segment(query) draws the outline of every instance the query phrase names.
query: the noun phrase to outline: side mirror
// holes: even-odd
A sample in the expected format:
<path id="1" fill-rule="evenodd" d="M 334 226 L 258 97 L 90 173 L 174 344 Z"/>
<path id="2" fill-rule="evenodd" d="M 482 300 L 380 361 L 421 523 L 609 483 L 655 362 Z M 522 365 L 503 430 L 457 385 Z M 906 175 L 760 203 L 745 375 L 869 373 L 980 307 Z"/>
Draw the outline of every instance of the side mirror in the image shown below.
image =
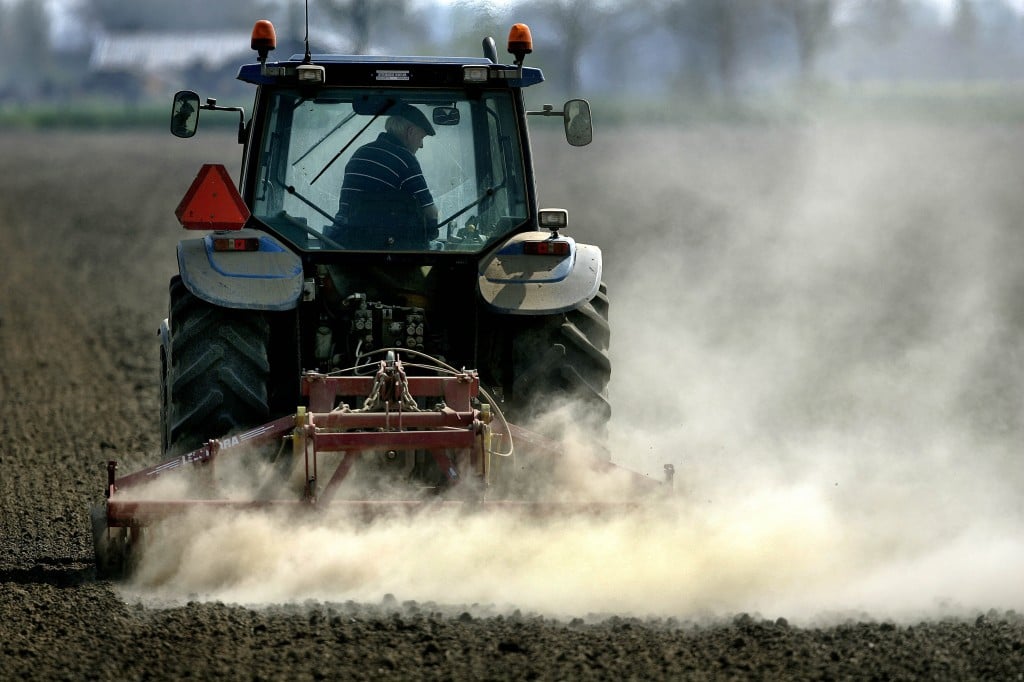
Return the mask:
<path id="1" fill-rule="evenodd" d="M 449 126 L 458 125 L 461 119 L 459 110 L 455 107 L 439 106 L 432 109 L 432 120 L 435 125 L 442 126 Z"/>
<path id="2" fill-rule="evenodd" d="M 563 108 L 564 125 L 567 142 L 573 146 L 585 146 L 591 143 L 593 138 L 593 130 L 590 106 L 586 100 L 580 99 L 573 99 L 566 102 Z"/>
<path id="3" fill-rule="evenodd" d="M 189 138 L 195 135 L 198 124 L 200 106 L 198 94 L 192 91 L 179 91 L 174 95 L 170 127 L 172 134 L 180 138 Z"/>

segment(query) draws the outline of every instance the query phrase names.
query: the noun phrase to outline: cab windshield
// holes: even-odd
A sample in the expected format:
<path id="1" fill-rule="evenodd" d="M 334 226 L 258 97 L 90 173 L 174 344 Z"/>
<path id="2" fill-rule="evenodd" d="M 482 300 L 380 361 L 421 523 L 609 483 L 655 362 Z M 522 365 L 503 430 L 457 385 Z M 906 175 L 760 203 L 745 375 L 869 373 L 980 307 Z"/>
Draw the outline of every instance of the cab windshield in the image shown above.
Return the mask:
<path id="1" fill-rule="evenodd" d="M 359 89 L 321 89 L 313 99 L 297 90 L 272 91 L 258 162 L 253 215 L 303 250 L 479 251 L 523 223 L 529 216 L 513 97 L 508 92 L 464 92 L 459 90 Z"/>

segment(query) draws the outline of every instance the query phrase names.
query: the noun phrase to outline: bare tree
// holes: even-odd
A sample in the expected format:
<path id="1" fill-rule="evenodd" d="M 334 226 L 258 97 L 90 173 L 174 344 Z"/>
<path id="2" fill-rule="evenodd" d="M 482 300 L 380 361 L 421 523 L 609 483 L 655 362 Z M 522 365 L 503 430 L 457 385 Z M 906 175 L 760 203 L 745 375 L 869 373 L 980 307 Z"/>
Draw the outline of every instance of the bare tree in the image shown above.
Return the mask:
<path id="1" fill-rule="evenodd" d="M 979 23 L 976 6 L 973 0 L 957 0 L 951 27 L 952 37 L 959 46 L 973 46 L 978 39 Z"/>
<path id="2" fill-rule="evenodd" d="M 0 88 L 21 99 L 30 99 L 45 93 L 53 71 L 49 34 L 50 19 L 44 6 L 35 0 L 19 0 L 8 7 L 0 7 L 4 13 L 0 27 L 0 38 L 3 42 L 1 55 L 3 59 L 0 74 Z"/>
<path id="3" fill-rule="evenodd" d="M 409 4 L 407 0 L 325 0 L 318 5 L 328 20 L 349 36 L 353 44 L 353 51 L 357 54 L 364 54 L 369 51 L 377 34 L 393 33 L 402 31 Z"/>
<path id="4" fill-rule="evenodd" d="M 580 85 L 580 66 L 584 51 L 593 40 L 601 34 L 603 28 L 614 11 L 609 3 L 592 0 L 527 0 L 518 4 L 518 9 L 524 13 L 533 14 L 542 20 L 546 25 L 559 31 L 559 53 L 561 57 L 559 67 L 559 79 L 567 92 L 576 92 Z"/>
<path id="5" fill-rule="evenodd" d="M 874 42 L 884 45 L 889 45 L 898 41 L 910 27 L 913 19 L 910 0 L 862 0 L 854 4 L 855 12 L 854 18 L 856 23 L 865 34 Z"/>
<path id="6" fill-rule="evenodd" d="M 957 0 L 950 32 L 957 58 L 957 69 L 962 77 L 969 80 L 975 77 L 975 65 L 978 57 L 977 52 L 979 36 L 979 19 L 976 6 L 973 0 Z"/>
<path id="7" fill-rule="evenodd" d="M 734 95 L 738 79 L 739 62 L 738 20 L 740 12 L 746 9 L 742 0 L 721 0 L 717 2 L 705 0 L 702 10 L 709 19 L 713 42 L 716 47 L 716 61 L 724 92 L 728 95 Z"/>
<path id="8" fill-rule="evenodd" d="M 760 4 L 755 0 L 652 0 L 649 4 L 656 18 L 678 38 L 678 44 L 687 52 L 683 55 L 685 71 L 691 74 L 690 83 L 702 82 L 698 75 L 704 71 L 699 64 L 709 55 L 710 69 L 726 96 L 734 96 L 738 81 L 740 57 L 739 25 L 741 16 Z"/>
<path id="9" fill-rule="evenodd" d="M 481 54 L 482 39 L 489 36 L 495 39 L 500 53 L 506 33 L 509 29 L 508 12 L 504 9 L 484 0 L 476 0 L 461 3 L 452 8 L 453 40 L 452 48 L 454 54 Z"/>
<path id="10" fill-rule="evenodd" d="M 80 0 L 76 5 L 77 14 L 88 22 L 106 31 L 123 32 L 166 30 L 194 30 L 236 28 L 247 30 L 255 21 L 272 8 L 266 0 L 220 0 L 213 2 L 206 0 L 133 0 L 129 3 L 122 0 Z"/>
<path id="11" fill-rule="evenodd" d="M 794 31 L 798 56 L 801 82 L 805 85 L 809 84 L 814 80 L 816 63 L 823 48 L 834 35 L 834 22 L 836 6 L 835 0 L 775 0 L 774 5 L 786 20 L 790 22 Z"/>

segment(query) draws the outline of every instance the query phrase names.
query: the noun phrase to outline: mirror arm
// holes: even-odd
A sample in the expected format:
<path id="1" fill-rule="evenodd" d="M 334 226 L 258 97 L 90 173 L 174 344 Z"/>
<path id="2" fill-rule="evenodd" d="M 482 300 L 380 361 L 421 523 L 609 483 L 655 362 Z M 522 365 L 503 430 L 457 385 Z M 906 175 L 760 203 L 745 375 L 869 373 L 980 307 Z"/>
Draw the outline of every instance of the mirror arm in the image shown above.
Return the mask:
<path id="1" fill-rule="evenodd" d="M 240 144 L 244 144 L 245 140 L 244 107 L 222 107 L 217 105 L 217 100 L 209 97 L 205 103 L 200 105 L 199 109 L 203 110 L 218 111 L 231 111 L 238 112 L 239 116 L 238 141 Z"/>
<path id="2" fill-rule="evenodd" d="M 546 103 L 541 111 L 526 111 L 527 115 L 554 116 L 564 116 L 565 114 L 564 110 L 562 111 L 554 111 L 554 106 Z"/>

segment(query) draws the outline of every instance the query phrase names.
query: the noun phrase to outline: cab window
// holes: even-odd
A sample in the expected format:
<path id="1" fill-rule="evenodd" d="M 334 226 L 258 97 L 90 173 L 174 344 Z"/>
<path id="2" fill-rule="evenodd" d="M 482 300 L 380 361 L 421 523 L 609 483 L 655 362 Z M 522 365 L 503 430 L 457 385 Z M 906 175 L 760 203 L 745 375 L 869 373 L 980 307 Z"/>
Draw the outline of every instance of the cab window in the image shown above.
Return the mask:
<path id="1" fill-rule="evenodd" d="M 529 215 L 524 179 L 524 166 L 514 103 L 508 91 L 482 92 L 342 88 L 322 90 L 314 99 L 288 89 L 270 92 L 258 161 L 252 213 L 273 231 L 305 250 L 386 250 L 479 251 L 521 225 Z M 400 130 L 409 118 L 418 130 L 407 136 Z"/>

